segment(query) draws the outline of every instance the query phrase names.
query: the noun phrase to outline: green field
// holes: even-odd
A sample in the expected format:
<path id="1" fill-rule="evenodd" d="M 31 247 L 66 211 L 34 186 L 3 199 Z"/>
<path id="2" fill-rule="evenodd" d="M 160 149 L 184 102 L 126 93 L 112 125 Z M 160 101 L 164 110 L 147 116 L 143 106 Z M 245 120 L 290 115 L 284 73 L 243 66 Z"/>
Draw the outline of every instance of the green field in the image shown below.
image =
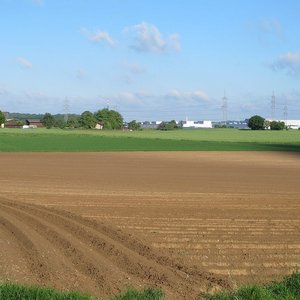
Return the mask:
<path id="1" fill-rule="evenodd" d="M 153 130 L 135 131 L 137 132 L 125 131 L 108 131 L 86 130 L 34 129 L 27 130 L 21 129 L 0 129 L 0 152 L 90 152 L 113 151 L 219 151 L 289 151 L 300 152 L 300 130 L 278 131 L 259 131 L 228 129 L 188 130 L 162 131 Z"/>

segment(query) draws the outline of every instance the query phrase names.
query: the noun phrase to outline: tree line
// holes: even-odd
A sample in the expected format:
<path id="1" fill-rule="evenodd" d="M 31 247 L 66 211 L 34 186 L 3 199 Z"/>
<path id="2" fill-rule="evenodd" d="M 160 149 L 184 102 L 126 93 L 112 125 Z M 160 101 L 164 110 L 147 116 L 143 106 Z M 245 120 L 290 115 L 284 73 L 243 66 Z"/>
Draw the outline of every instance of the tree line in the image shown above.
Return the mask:
<path id="1" fill-rule="evenodd" d="M 68 128 L 74 129 L 78 128 L 91 129 L 95 128 L 97 123 L 105 129 L 122 129 L 124 126 L 124 120 L 121 114 L 117 111 L 104 108 L 93 113 L 89 111 L 85 111 L 80 115 L 71 114 L 66 122 L 64 119 L 64 115 L 61 114 L 57 115 L 53 115 L 49 113 L 45 113 L 44 115 L 35 115 L 38 116 L 42 116 L 41 121 L 46 128 L 56 127 L 61 129 Z M 248 127 L 253 130 L 263 130 L 267 129 L 274 130 L 279 130 L 288 129 L 285 123 L 280 121 L 269 121 L 258 115 L 253 115 L 248 121 Z M 182 124 L 177 124 L 175 120 L 170 120 L 172 121 L 160 123 L 157 128 L 159 130 L 173 130 L 182 128 Z M 133 120 L 126 125 L 129 130 L 141 130 L 141 123 Z M 5 117 L 4 113 L 0 111 L 0 125 L 5 123 Z M 32 117 L 34 115 L 24 114 L 15 114 L 23 117 L 28 116 Z M 20 125 L 25 124 L 23 119 L 19 120 Z"/>
<path id="2" fill-rule="evenodd" d="M 267 129 L 274 130 L 279 130 L 288 129 L 284 122 L 280 121 L 270 121 L 258 115 L 253 115 L 248 121 L 248 127 L 253 130 L 263 130 Z"/>
<path id="3" fill-rule="evenodd" d="M 106 129 L 123 129 L 123 118 L 121 114 L 115 110 L 111 110 L 107 108 L 104 108 L 93 113 L 89 111 L 85 111 L 79 116 L 70 116 L 66 122 L 64 119 L 56 119 L 53 115 L 49 113 L 45 113 L 45 114 L 41 119 L 41 121 L 46 128 L 58 127 L 61 128 L 73 128 L 71 129 L 79 128 L 90 129 L 95 128 L 96 124 L 98 124 Z"/>

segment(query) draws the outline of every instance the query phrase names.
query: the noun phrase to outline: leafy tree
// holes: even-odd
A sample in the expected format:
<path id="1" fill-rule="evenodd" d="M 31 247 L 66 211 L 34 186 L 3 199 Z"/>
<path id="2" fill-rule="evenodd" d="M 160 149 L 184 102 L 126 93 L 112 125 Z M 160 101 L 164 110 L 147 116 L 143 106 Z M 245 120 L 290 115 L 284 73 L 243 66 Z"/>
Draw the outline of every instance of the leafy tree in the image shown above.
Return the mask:
<path id="1" fill-rule="evenodd" d="M 0 127 L 2 123 L 3 125 L 5 122 L 5 118 L 6 120 L 4 113 L 0 111 Z"/>
<path id="2" fill-rule="evenodd" d="M 264 130 L 265 128 L 265 119 L 263 117 L 256 115 L 252 116 L 248 121 L 248 127 L 252 129 L 253 130 Z"/>
<path id="3" fill-rule="evenodd" d="M 89 111 L 86 111 L 81 114 L 79 121 L 80 126 L 86 129 L 90 129 L 95 128 L 96 122 L 96 120 L 93 113 Z"/>
<path id="4" fill-rule="evenodd" d="M 77 117 L 73 117 L 69 118 L 66 124 L 67 127 L 70 128 L 74 129 L 75 128 L 79 128 L 80 126 L 79 122 L 79 118 Z"/>
<path id="5" fill-rule="evenodd" d="M 281 130 L 285 129 L 285 123 L 283 122 L 277 121 L 273 121 L 271 122 L 270 123 L 270 129 L 273 130 Z"/>
<path id="6" fill-rule="evenodd" d="M 177 125 L 175 120 L 172 120 L 168 122 L 163 122 L 159 124 L 157 129 L 160 130 L 172 130 L 180 128 L 177 126 L 179 125 Z"/>
<path id="7" fill-rule="evenodd" d="M 26 122 L 23 120 L 18 120 L 16 121 L 19 126 L 21 126 L 25 125 Z"/>
<path id="8" fill-rule="evenodd" d="M 139 130 L 141 129 L 141 125 L 138 121 L 137 123 L 136 120 L 132 120 L 132 121 L 128 123 L 128 129 L 133 130 Z"/>
<path id="9" fill-rule="evenodd" d="M 110 110 L 107 108 L 103 108 L 105 109 L 99 110 L 94 114 L 94 115 L 97 121 L 102 123 L 104 125 L 104 129 L 119 129 L 123 128 L 123 119 L 122 115 L 118 112 L 114 110 Z"/>
<path id="10" fill-rule="evenodd" d="M 55 119 L 52 114 L 48 113 L 45 113 L 45 114 L 41 120 L 42 124 L 48 129 L 52 128 L 55 124 Z"/>
<path id="11" fill-rule="evenodd" d="M 66 128 L 67 124 L 64 120 L 60 119 L 56 119 L 58 120 L 55 120 L 55 124 L 54 126 L 59 128 L 62 129 Z"/>

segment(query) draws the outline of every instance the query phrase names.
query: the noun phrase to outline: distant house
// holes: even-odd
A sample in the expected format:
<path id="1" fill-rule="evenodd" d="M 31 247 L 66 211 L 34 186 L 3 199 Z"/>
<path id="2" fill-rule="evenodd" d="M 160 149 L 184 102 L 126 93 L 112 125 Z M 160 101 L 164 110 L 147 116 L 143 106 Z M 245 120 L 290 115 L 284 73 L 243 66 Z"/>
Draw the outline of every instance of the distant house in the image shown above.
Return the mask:
<path id="1" fill-rule="evenodd" d="M 38 128 L 43 127 L 43 125 L 39 119 L 27 119 L 26 121 L 26 125 L 30 126 L 28 127 L 31 128 Z"/>
<path id="2" fill-rule="evenodd" d="M 22 128 L 22 127 L 19 123 L 18 121 L 11 119 L 12 120 L 7 120 L 5 123 L 4 127 L 9 128 Z"/>
<path id="3" fill-rule="evenodd" d="M 102 130 L 104 126 L 103 123 L 97 122 L 95 126 L 95 129 L 100 130 Z"/>

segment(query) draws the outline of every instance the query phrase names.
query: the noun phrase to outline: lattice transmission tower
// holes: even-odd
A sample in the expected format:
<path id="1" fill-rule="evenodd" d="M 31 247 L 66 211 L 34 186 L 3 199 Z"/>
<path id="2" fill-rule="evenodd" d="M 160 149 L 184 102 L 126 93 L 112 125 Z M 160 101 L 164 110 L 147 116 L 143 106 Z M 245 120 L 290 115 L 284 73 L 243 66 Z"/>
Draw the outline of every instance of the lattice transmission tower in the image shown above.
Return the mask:
<path id="1" fill-rule="evenodd" d="M 271 98 L 271 120 L 275 120 L 275 114 L 276 104 L 276 100 L 274 92 L 274 90 Z"/>
<path id="2" fill-rule="evenodd" d="M 69 113 L 69 101 L 67 97 L 66 97 L 64 101 L 64 121 L 66 122 L 68 121 Z"/>
<path id="3" fill-rule="evenodd" d="M 287 104 L 286 100 L 283 108 L 283 110 L 284 122 L 287 123 L 288 115 L 288 111 Z"/>
<path id="4" fill-rule="evenodd" d="M 227 99 L 226 95 L 224 90 L 224 95 L 222 99 L 222 114 L 223 112 L 222 121 L 225 126 L 226 124 L 226 123 L 228 115 L 228 97 Z"/>

